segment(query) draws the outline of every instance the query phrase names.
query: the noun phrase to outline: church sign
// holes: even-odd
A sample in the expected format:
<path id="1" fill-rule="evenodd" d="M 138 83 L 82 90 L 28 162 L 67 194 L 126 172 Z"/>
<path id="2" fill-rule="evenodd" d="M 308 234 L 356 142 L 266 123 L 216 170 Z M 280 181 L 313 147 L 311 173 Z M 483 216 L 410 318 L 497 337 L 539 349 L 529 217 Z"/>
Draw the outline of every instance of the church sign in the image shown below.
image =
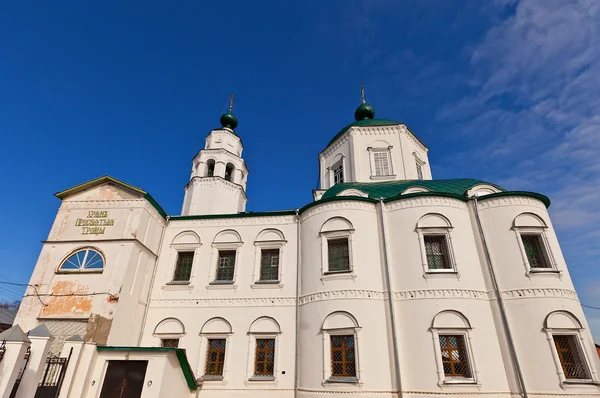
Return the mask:
<path id="1" fill-rule="evenodd" d="M 82 226 L 82 234 L 104 234 L 107 226 L 114 226 L 114 219 L 108 218 L 108 211 L 89 210 L 86 218 L 80 218 L 76 220 L 75 226 Z"/>

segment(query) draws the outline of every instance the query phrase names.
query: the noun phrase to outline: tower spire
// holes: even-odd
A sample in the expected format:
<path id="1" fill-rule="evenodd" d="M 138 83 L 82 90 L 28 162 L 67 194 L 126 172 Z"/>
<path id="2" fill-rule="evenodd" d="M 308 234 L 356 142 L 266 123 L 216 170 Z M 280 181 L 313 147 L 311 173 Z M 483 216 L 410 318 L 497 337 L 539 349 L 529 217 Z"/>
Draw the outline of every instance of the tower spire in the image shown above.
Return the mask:
<path id="1" fill-rule="evenodd" d="M 366 103 L 365 98 L 364 81 L 361 81 L 361 103 L 364 104 Z"/>

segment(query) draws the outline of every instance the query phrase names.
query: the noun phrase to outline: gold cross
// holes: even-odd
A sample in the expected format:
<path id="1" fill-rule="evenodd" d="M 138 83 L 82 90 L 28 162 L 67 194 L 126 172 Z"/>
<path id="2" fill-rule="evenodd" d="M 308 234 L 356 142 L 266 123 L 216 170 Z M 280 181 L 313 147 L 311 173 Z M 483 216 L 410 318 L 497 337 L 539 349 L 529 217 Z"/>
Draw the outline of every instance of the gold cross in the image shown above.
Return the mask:
<path id="1" fill-rule="evenodd" d="M 234 101 L 234 96 L 231 92 L 230 97 L 229 113 L 230 112 L 232 112 Z"/>
<path id="2" fill-rule="evenodd" d="M 364 82 L 363 80 L 361 83 L 361 96 L 362 104 L 365 104 L 366 103 L 365 99 Z"/>

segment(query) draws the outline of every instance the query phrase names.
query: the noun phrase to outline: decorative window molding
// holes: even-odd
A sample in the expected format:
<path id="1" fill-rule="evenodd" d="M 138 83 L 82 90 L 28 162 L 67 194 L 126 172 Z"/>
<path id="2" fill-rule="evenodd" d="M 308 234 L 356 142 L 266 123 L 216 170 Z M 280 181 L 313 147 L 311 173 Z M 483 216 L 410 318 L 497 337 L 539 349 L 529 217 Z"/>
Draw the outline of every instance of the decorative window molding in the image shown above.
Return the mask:
<path id="1" fill-rule="evenodd" d="M 354 229 L 352 223 L 348 220 L 342 217 L 333 217 L 326 221 L 321 228 L 320 232 L 322 257 L 322 273 L 321 280 L 324 281 L 330 279 L 354 279 L 356 275 L 355 257 L 353 247 L 353 237 Z M 347 240 L 347 245 L 348 269 L 332 270 L 331 265 L 329 260 L 330 246 L 333 242 L 343 240 Z"/>
<path id="2" fill-rule="evenodd" d="M 575 315 L 567 311 L 561 310 L 549 313 L 544 322 L 544 328 L 556 368 L 558 377 L 562 387 L 564 387 L 570 384 L 598 384 L 598 378 L 597 371 L 593 365 L 593 361 L 590 360 L 592 355 L 596 355 L 595 350 L 590 353 L 582 324 Z"/>
<path id="3" fill-rule="evenodd" d="M 371 175 L 370 179 L 377 180 L 395 179 L 395 176 L 393 166 L 391 149 L 394 147 L 387 145 L 386 146 L 368 147 Z M 380 141 L 375 144 L 386 144 Z"/>
<path id="4" fill-rule="evenodd" d="M 341 160 L 332 165 L 331 169 L 333 184 L 331 185 L 336 185 L 345 182 L 344 175 L 344 170 L 345 172 L 343 159 L 341 159 Z"/>
<path id="5" fill-rule="evenodd" d="M 400 194 L 403 195 L 405 195 L 415 193 L 426 192 L 430 192 L 430 190 L 428 188 L 419 186 L 415 186 L 408 188 Z"/>
<path id="6" fill-rule="evenodd" d="M 220 382 L 224 385 L 227 384 L 228 367 L 230 338 L 233 334 L 231 324 L 223 318 L 219 317 L 215 317 L 210 319 L 202 326 L 200 334 L 201 340 L 200 345 L 200 349 L 198 353 L 198 366 L 195 374 L 204 375 L 200 378 L 205 382 Z M 219 344 L 222 349 L 217 351 L 224 351 L 223 356 L 223 361 L 221 374 L 209 368 L 209 351 L 211 351 L 210 340 L 224 340 L 224 349 L 223 344 Z"/>
<path id="7" fill-rule="evenodd" d="M 194 274 L 194 270 L 199 257 L 199 250 L 201 246 L 201 241 L 199 236 L 193 231 L 183 231 L 174 238 L 170 246 L 169 265 L 170 272 L 167 275 L 166 285 L 170 285 L 164 290 L 183 289 L 188 289 L 193 287 Z M 181 261 L 185 260 L 179 255 L 185 253 L 185 257 L 190 257 L 187 253 L 191 253 L 191 258 L 191 263 L 185 264 Z M 184 265 L 190 269 L 187 270 L 181 269 Z"/>
<path id="8" fill-rule="evenodd" d="M 423 168 L 426 164 L 423 160 L 421 160 L 417 153 L 413 151 L 414 161 L 415 159 L 416 175 L 418 180 L 422 180 L 424 179 L 424 175 Z"/>
<path id="9" fill-rule="evenodd" d="M 491 194 L 501 192 L 501 190 L 494 186 L 489 184 L 477 184 L 469 189 L 466 193 L 469 198 L 475 197 L 480 197 Z"/>
<path id="10" fill-rule="evenodd" d="M 334 383 L 347 383 L 362 386 L 361 375 L 362 371 L 360 359 L 359 336 L 361 328 L 355 317 L 349 313 L 344 311 L 337 311 L 328 315 L 325 319 L 321 328 L 321 332 L 323 340 L 323 379 L 322 384 L 325 386 Z M 354 375 L 335 375 L 339 370 L 340 363 L 339 358 L 332 357 L 336 348 L 338 352 L 341 347 L 332 347 L 332 338 L 339 341 L 339 339 L 344 337 L 346 341 L 350 341 L 349 337 L 352 337 L 351 341 L 354 349 L 353 355 L 354 359 Z M 352 355 L 346 352 L 345 361 L 352 360 Z M 348 370 L 352 371 L 348 367 L 352 368 L 352 364 L 345 364 Z"/>
<path id="11" fill-rule="evenodd" d="M 417 223 L 416 230 L 420 246 L 423 272 L 423 277 L 426 279 L 433 276 L 440 275 L 448 275 L 456 277 L 460 277 L 457 266 L 457 263 L 452 243 L 453 227 L 449 219 L 440 214 L 434 213 L 429 213 L 421 217 Z"/>
<path id="12" fill-rule="evenodd" d="M 366 197 L 370 196 L 368 194 L 357 189 L 351 188 L 342 191 L 335 196 L 353 196 Z"/>
<path id="13" fill-rule="evenodd" d="M 235 230 L 224 230 L 217 234 L 212 244 L 211 262 L 212 266 L 210 268 L 207 289 L 237 289 L 235 282 L 239 267 L 238 266 L 239 252 L 242 245 L 241 236 Z M 232 269 L 224 269 L 230 267 Z"/>
<path id="14" fill-rule="evenodd" d="M 252 288 L 256 289 L 267 288 L 279 288 L 283 287 L 283 280 L 285 252 L 285 246 L 287 242 L 283 233 L 276 229 L 265 229 L 258 234 L 254 243 L 255 247 L 255 256 L 253 282 Z M 277 269 L 271 262 L 271 265 L 263 264 L 266 261 L 265 256 L 270 251 L 277 251 Z M 271 260 L 276 260 L 271 254 Z"/>
<path id="15" fill-rule="evenodd" d="M 275 319 L 265 316 L 257 319 L 253 322 L 248 333 L 248 354 L 246 385 L 278 385 L 279 347 L 279 340 L 281 333 L 281 328 Z M 259 361 L 261 365 L 257 367 Z M 272 371 L 270 365 L 272 362 Z M 274 342 L 270 343 L 271 339 Z"/>
<path id="16" fill-rule="evenodd" d="M 434 318 L 430 329 L 436 357 L 436 362 L 439 386 L 445 386 L 467 384 L 479 385 L 479 377 L 473 352 L 472 329 L 469 321 L 462 313 L 452 310 L 446 310 L 437 314 Z M 458 363 L 451 363 L 447 356 L 450 354 L 457 354 L 458 358 Z M 454 335 L 455 339 L 451 339 Z"/>
<path id="17" fill-rule="evenodd" d="M 177 347 L 181 347 L 181 340 L 186 333 L 185 328 L 182 322 L 176 318 L 170 317 L 164 319 L 158 323 L 154 330 L 153 334 L 155 341 L 155 346 L 163 347 L 167 346 L 171 347 L 175 340 L 177 341 Z M 172 344 L 170 345 L 163 345 L 165 344 Z"/>
<path id="18" fill-rule="evenodd" d="M 105 266 L 105 260 L 103 255 L 100 250 L 92 247 L 85 247 L 77 249 L 66 256 L 60 264 L 56 272 L 59 273 L 102 273 Z"/>
<path id="19" fill-rule="evenodd" d="M 538 274 L 555 274 L 562 278 L 562 273 L 559 269 L 550 247 L 546 232 L 548 228 L 544 220 L 534 213 L 522 213 L 517 216 L 513 222 L 513 228 L 521 254 L 526 273 L 528 277 Z"/>

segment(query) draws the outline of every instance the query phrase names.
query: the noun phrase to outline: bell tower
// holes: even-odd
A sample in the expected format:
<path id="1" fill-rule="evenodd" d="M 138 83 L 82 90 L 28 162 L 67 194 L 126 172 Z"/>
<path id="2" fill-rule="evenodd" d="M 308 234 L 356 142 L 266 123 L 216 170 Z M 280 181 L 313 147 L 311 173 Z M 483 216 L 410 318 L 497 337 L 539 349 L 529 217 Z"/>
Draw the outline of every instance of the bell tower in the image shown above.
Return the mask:
<path id="1" fill-rule="evenodd" d="M 182 211 L 182 215 L 234 214 L 245 211 L 247 199 L 245 190 L 247 181 L 248 170 L 242 156 L 243 146 L 240 138 L 235 131 L 239 120 L 232 114 L 234 98 L 231 93 L 229 111 L 220 117 L 221 128 L 212 130 L 206 139 L 205 148 L 199 151 L 192 161 L 192 170 L 190 180 L 186 187 Z"/>

